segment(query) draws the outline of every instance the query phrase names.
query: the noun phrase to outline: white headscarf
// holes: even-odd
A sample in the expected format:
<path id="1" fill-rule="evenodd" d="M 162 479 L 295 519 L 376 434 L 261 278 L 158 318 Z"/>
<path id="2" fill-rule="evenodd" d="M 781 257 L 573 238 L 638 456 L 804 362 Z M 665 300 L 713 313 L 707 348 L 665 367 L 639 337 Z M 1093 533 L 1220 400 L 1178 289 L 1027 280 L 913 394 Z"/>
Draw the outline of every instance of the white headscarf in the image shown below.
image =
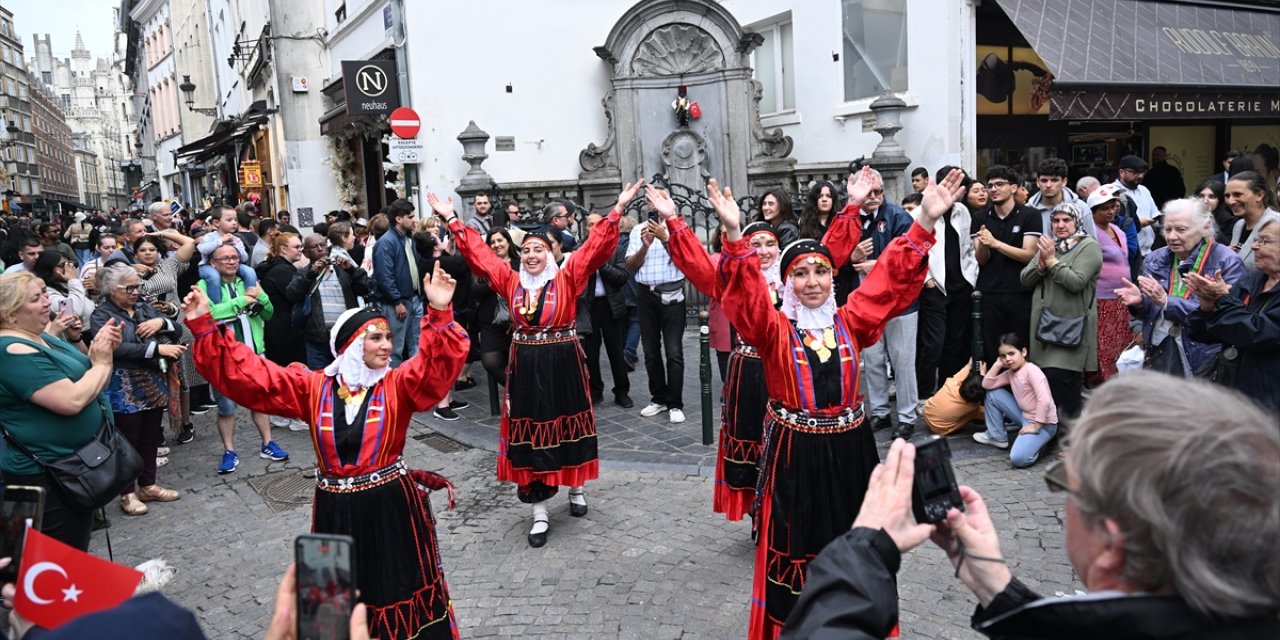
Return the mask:
<path id="1" fill-rule="evenodd" d="M 346 310 L 336 321 L 330 335 L 331 352 L 336 354 L 335 360 L 324 368 L 324 374 L 336 378 L 337 382 L 356 392 L 369 389 L 380 381 L 390 370 L 389 366 L 376 369 L 369 368 L 364 361 L 365 340 L 363 335 L 356 337 L 342 353 L 337 354 L 337 336 L 344 323 L 361 310 L 361 308 Z M 345 411 L 348 423 L 355 419 L 360 407 L 362 398 L 358 400 L 353 396 L 354 403 L 349 400 L 345 405 Z"/>
<path id="2" fill-rule="evenodd" d="M 795 293 L 794 288 L 793 278 L 788 276 L 782 286 L 782 311 L 790 319 L 794 320 L 798 329 L 803 330 L 820 330 L 833 326 L 835 322 L 834 317 L 838 308 L 835 298 L 835 290 L 834 281 L 825 302 L 817 308 L 810 308 L 804 305 Z"/>

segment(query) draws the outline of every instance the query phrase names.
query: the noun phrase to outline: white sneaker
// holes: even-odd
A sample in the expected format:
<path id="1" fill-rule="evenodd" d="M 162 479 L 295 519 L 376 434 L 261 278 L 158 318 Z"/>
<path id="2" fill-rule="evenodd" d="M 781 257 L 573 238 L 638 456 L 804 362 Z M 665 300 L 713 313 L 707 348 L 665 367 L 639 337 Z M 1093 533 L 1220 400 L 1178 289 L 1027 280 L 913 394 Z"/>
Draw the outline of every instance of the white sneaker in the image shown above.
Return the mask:
<path id="1" fill-rule="evenodd" d="M 986 432 L 980 431 L 973 434 L 973 438 L 976 442 L 1003 449 L 1007 449 L 1009 445 L 1008 441 L 1002 441 L 991 438 Z"/>
<path id="2" fill-rule="evenodd" d="M 686 419 L 684 412 L 678 408 L 671 408 L 668 413 L 670 423 L 683 423 Z"/>
<path id="3" fill-rule="evenodd" d="M 290 419 L 288 426 L 289 430 L 294 431 L 306 431 L 310 428 L 307 422 L 300 420 Z"/>
<path id="4" fill-rule="evenodd" d="M 276 427 L 288 427 L 290 424 L 290 420 L 286 418 L 277 416 L 270 416 L 269 421 L 271 426 Z"/>
<path id="5" fill-rule="evenodd" d="M 667 406 L 656 403 L 650 403 L 641 410 L 640 415 L 644 417 L 651 417 L 656 415 L 663 411 L 667 410 Z"/>

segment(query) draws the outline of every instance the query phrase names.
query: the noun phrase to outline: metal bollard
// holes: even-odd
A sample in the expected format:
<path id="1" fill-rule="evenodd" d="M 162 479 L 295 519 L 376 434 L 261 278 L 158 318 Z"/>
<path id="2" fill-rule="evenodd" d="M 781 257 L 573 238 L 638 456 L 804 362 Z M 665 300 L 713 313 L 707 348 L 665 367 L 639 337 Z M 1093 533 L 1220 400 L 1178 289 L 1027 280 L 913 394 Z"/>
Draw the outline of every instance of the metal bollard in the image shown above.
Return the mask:
<path id="1" fill-rule="evenodd" d="M 493 375 L 486 372 L 486 376 L 488 380 L 489 406 L 491 415 L 495 416 L 500 414 L 500 405 L 499 386 L 496 379 Z"/>
<path id="2" fill-rule="evenodd" d="M 709 445 L 713 444 L 713 419 L 711 383 L 711 362 L 709 338 L 710 334 L 708 312 L 700 310 L 699 315 L 700 371 L 702 418 L 702 445 Z"/>
<path id="3" fill-rule="evenodd" d="M 973 369 L 977 371 L 980 362 L 985 361 L 985 349 L 982 331 L 982 292 L 974 291 L 971 297 L 973 302 L 971 310 L 972 326 L 971 353 L 973 360 Z"/>

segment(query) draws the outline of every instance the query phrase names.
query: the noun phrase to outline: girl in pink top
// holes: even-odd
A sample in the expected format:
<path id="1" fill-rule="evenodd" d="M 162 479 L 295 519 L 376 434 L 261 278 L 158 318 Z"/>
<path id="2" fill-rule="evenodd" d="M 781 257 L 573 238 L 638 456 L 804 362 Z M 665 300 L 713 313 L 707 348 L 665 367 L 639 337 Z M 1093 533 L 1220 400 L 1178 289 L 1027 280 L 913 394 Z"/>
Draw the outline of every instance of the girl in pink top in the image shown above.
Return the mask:
<path id="1" fill-rule="evenodd" d="M 1020 429 L 1009 455 L 1014 468 L 1028 467 L 1037 460 L 1041 452 L 1058 432 L 1058 417 L 1047 378 L 1038 366 L 1027 360 L 1027 348 L 1023 339 L 1015 333 L 1001 335 L 996 363 L 984 376 L 983 387 L 988 390 L 984 404 L 987 430 L 973 435 L 977 442 L 1004 449 L 1009 447 L 1007 428 L 1011 425 Z"/>

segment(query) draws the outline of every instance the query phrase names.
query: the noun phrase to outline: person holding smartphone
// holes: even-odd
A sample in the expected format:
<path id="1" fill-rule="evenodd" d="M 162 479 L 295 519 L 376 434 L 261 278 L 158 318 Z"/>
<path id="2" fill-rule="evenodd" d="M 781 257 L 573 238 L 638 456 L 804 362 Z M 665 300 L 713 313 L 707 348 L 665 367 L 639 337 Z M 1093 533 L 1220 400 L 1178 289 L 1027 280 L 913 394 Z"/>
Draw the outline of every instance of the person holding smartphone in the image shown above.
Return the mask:
<path id="1" fill-rule="evenodd" d="M 315 447 L 318 469 L 312 528 L 315 533 L 348 535 L 354 540 L 354 565 L 360 568 L 356 585 L 362 601 L 368 605 L 371 636 L 385 638 L 457 638 L 457 634 L 427 496 L 419 486 L 442 489 L 448 482 L 434 473 L 409 470 L 402 456 L 412 414 L 433 407 L 451 387 L 469 349 L 469 337 L 453 320 L 451 302 L 457 283 L 438 266 L 422 282 L 429 309 L 421 324 L 417 353 L 392 370 L 389 365 L 393 343 L 388 319 L 379 307 L 352 308 L 339 316 L 328 339 L 335 360 L 323 369 L 314 371 L 295 365 L 284 368 L 259 355 L 212 319 L 208 298 L 198 289 L 184 299 L 185 320 L 195 336 L 194 353 L 197 369 L 229 399 L 256 412 L 307 421 Z"/>

